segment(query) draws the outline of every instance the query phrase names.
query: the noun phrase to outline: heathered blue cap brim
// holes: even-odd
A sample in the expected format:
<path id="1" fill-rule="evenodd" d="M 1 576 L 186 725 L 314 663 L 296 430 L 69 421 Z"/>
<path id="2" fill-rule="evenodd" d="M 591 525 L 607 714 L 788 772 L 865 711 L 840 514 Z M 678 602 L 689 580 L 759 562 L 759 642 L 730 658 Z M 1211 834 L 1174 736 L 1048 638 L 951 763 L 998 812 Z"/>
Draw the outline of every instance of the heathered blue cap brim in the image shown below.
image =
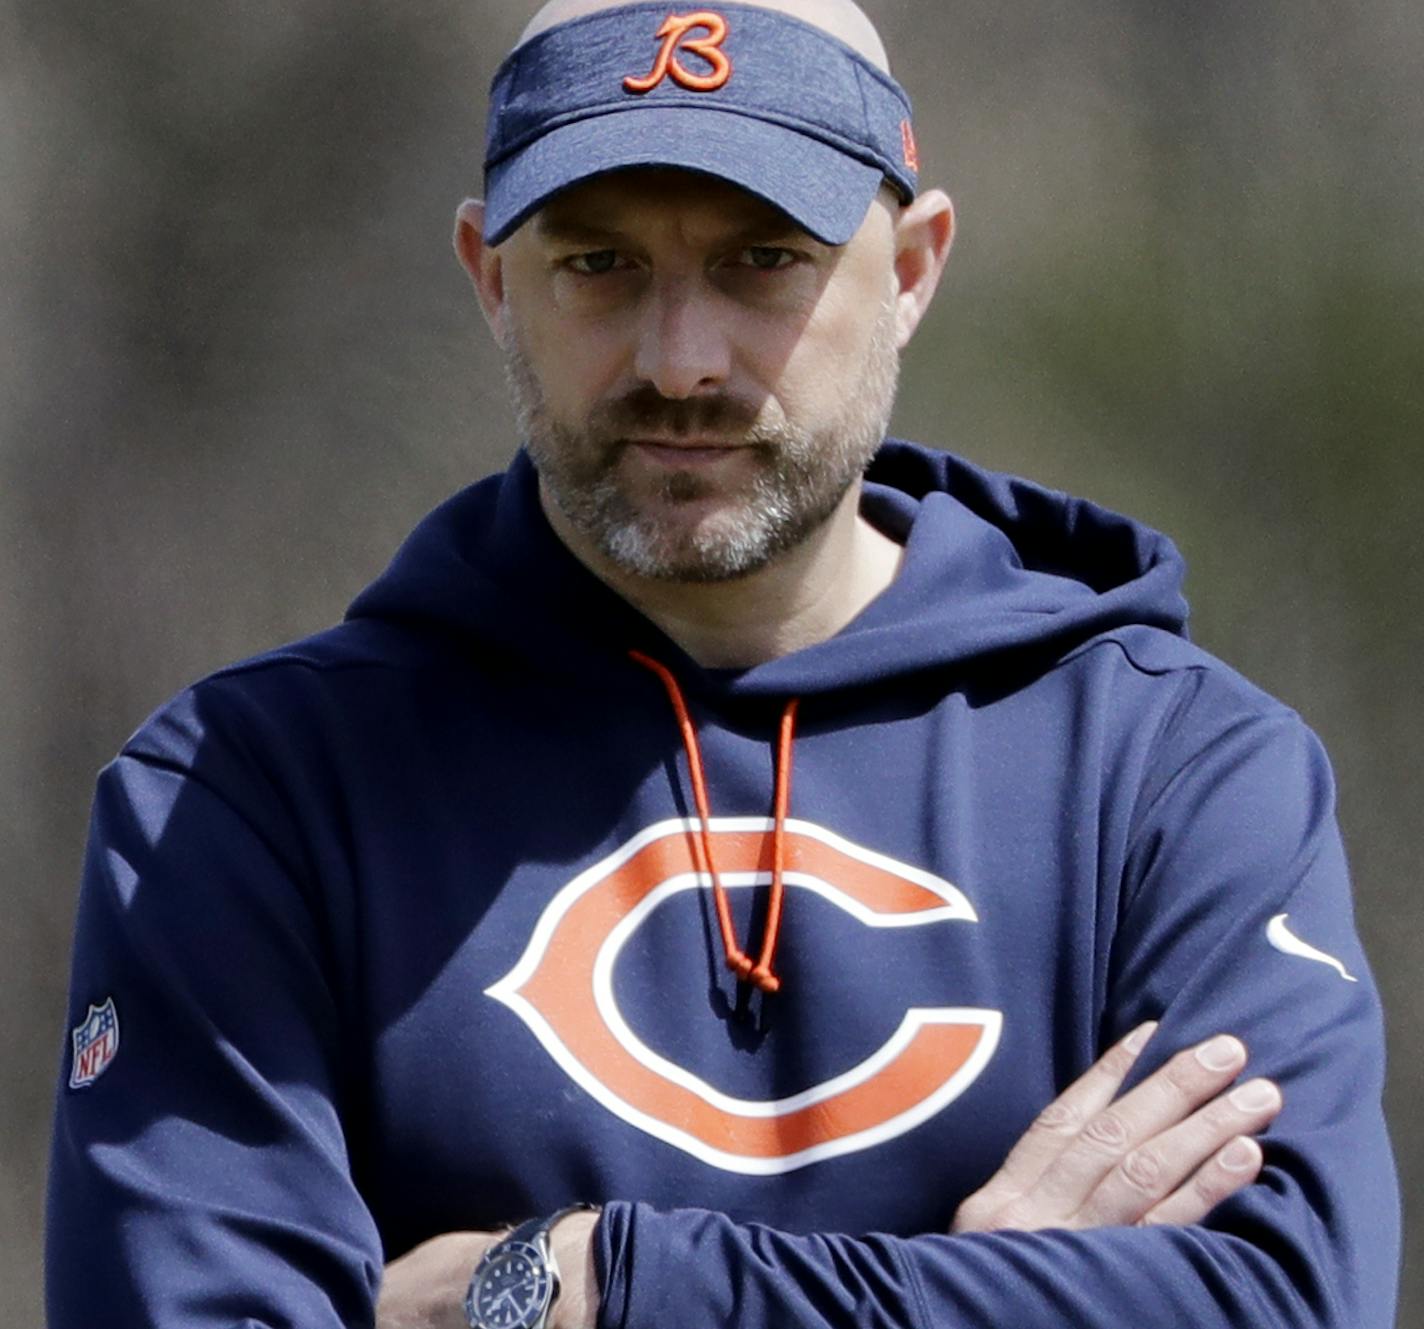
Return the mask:
<path id="1" fill-rule="evenodd" d="M 737 3 L 680 15 L 661 3 L 636 3 L 586 16 L 547 30 L 516 50 L 497 72 L 492 90 L 485 170 L 485 242 L 497 246 L 554 196 L 577 184 L 616 171 L 645 167 L 684 169 L 725 180 L 767 201 L 826 244 L 841 245 L 853 237 L 882 183 L 889 182 L 906 203 L 915 196 L 918 170 L 908 98 L 895 81 L 830 34 L 777 11 Z"/>

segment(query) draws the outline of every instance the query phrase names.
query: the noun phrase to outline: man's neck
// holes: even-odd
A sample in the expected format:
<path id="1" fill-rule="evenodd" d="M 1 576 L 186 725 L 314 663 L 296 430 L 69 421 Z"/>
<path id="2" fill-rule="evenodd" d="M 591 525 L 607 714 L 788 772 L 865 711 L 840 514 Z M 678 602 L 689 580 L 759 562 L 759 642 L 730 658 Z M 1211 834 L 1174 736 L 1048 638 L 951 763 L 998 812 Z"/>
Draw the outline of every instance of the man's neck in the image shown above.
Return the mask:
<path id="1" fill-rule="evenodd" d="M 834 514 L 813 535 L 754 574 L 731 581 L 714 583 L 671 582 L 639 577 L 613 563 L 574 528 L 540 486 L 541 504 L 556 534 L 586 567 L 647 617 L 693 659 L 705 668 L 748 668 L 833 637 L 890 585 L 898 573 L 904 550 L 859 515 L 860 485 L 850 490 Z"/>

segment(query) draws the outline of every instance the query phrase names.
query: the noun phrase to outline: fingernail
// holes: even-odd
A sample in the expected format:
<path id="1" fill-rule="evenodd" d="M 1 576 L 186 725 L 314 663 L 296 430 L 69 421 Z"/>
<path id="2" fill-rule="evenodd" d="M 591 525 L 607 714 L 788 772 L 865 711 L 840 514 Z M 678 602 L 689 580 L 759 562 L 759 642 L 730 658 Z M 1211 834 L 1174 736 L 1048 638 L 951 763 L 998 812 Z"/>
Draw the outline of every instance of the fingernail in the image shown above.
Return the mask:
<path id="1" fill-rule="evenodd" d="M 1248 1171 L 1257 1164 L 1257 1148 L 1251 1141 L 1243 1137 L 1237 1137 L 1218 1156 L 1219 1163 L 1225 1170 L 1238 1173 Z"/>
<path id="2" fill-rule="evenodd" d="M 1245 1051 L 1241 1042 L 1232 1036 L 1220 1035 L 1197 1047 L 1195 1054 L 1197 1059 L 1204 1068 L 1213 1071 L 1224 1071 L 1238 1064 L 1244 1057 Z"/>
<path id="3" fill-rule="evenodd" d="M 1130 1033 L 1124 1041 L 1124 1047 L 1134 1056 L 1140 1054 L 1158 1027 L 1156 1021 L 1148 1021 L 1139 1026 Z"/>
<path id="4" fill-rule="evenodd" d="M 1239 1110 L 1247 1113 L 1262 1111 L 1279 1106 L 1280 1094 L 1278 1089 L 1270 1080 L 1256 1079 L 1247 1082 L 1236 1089 L 1229 1096 L 1229 1101 Z"/>

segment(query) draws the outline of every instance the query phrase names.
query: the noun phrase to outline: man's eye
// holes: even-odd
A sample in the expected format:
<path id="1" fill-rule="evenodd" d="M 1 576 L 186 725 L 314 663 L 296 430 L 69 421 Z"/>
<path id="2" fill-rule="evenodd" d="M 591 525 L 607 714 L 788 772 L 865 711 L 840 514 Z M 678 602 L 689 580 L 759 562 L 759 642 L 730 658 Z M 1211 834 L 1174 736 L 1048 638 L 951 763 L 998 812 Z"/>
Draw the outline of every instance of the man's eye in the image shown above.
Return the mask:
<path id="1" fill-rule="evenodd" d="M 568 267 L 578 275 L 594 276 L 605 275 L 617 269 L 619 265 L 620 257 L 617 250 L 602 250 L 575 255 L 567 260 Z"/>
<path id="2" fill-rule="evenodd" d="M 793 265 L 796 261 L 797 255 L 789 249 L 772 246 L 751 246 L 740 251 L 737 257 L 738 262 L 760 271 L 776 271 Z"/>

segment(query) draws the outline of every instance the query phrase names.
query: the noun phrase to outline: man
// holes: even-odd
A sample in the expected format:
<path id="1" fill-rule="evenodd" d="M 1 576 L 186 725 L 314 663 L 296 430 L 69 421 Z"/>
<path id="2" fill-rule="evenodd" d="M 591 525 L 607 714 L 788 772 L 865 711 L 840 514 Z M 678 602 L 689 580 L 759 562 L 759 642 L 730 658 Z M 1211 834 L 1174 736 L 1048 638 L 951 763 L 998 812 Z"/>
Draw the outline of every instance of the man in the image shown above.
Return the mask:
<path id="1" fill-rule="evenodd" d="M 1380 1014 L 1353 928 L 1325 758 L 1295 717 L 1184 640 L 1179 561 L 1167 540 L 1108 513 L 910 445 L 884 442 L 899 360 L 935 290 L 953 235 L 949 200 L 919 187 L 909 107 L 864 16 L 848 3 L 778 2 L 682 12 L 659 4 L 555 3 L 542 10 L 494 83 L 485 200 L 460 209 L 455 243 L 507 360 L 524 450 L 507 472 L 458 495 L 425 522 L 340 628 L 218 673 L 154 716 L 101 779 L 76 941 L 71 1040 L 55 1135 L 49 1270 L 52 1325 L 473 1325 L 481 1329 L 688 1324 L 1387 1326 L 1392 1320 L 1398 1201 L 1380 1114 Z"/>

